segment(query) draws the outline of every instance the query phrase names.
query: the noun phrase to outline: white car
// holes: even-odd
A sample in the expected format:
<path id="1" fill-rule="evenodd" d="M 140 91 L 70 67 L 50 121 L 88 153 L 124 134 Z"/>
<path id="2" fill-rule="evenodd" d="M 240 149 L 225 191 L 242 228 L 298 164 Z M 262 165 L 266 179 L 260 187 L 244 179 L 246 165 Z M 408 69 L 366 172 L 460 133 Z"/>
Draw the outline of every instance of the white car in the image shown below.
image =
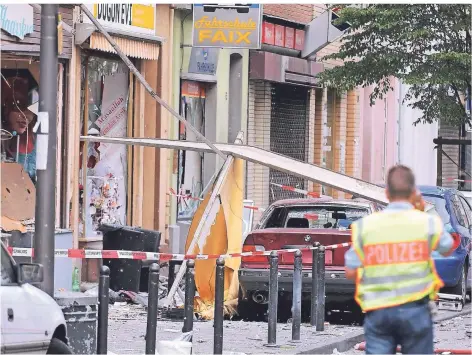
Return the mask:
<path id="1" fill-rule="evenodd" d="M 67 328 L 65 319 L 60 307 L 50 295 L 31 285 L 43 282 L 43 267 L 39 264 L 20 264 L 16 265 L 3 244 L 1 242 L 1 271 L 0 275 L 1 281 L 0 292 L 1 314 L 1 353 L 36 353 L 59 354 L 72 354 L 71 350 L 67 345 Z"/>

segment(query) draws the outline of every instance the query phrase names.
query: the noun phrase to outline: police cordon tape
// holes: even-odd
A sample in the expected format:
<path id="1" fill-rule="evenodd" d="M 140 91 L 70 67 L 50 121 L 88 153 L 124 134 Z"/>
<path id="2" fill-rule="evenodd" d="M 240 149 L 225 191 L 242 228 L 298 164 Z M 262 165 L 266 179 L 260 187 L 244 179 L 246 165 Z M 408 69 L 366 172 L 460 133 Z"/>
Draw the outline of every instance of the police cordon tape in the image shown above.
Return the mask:
<path id="1" fill-rule="evenodd" d="M 172 188 L 169 188 L 170 192 L 167 193 L 167 195 L 183 199 L 183 200 L 187 200 L 200 201 L 200 202 L 204 200 L 203 198 L 195 197 L 190 195 L 180 194 L 176 193 Z M 251 209 L 251 210 L 264 212 L 267 209 L 265 208 L 255 206 L 245 205 L 243 207 L 247 209 Z"/>
<path id="2" fill-rule="evenodd" d="M 256 251 L 236 253 L 220 254 L 181 254 L 159 253 L 135 251 L 113 250 L 72 249 L 55 249 L 55 257 L 62 258 L 95 259 L 122 259 L 145 260 L 154 260 L 164 262 L 172 260 L 203 260 L 223 258 L 225 259 L 230 258 L 253 256 L 270 256 L 272 251 L 279 253 L 293 253 L 299 250 L 312 250 L 320 248 L 308 246 L 300 249 L 286 249 L 263 251 Z M 34 256 L 34 252 L 33 248 L 28 248 L 8 247 L 7 249 L 11 256 L 21 256 L 30 257 Z M 325 246 L 323 247 L 328 250 L 348 247 L 352 244 L 349 242 Z"/>
<path id="3" fill-rule="evenodd" d="M 309 191 L 301 189 L 286 185 L 283 185 L 271 182 L 271 185 L 279 187 L 284 190 L 295 192 L 311 197 L 315 198 L 319 198 L 320 196 L 320 194 L 312 191 Z"/>

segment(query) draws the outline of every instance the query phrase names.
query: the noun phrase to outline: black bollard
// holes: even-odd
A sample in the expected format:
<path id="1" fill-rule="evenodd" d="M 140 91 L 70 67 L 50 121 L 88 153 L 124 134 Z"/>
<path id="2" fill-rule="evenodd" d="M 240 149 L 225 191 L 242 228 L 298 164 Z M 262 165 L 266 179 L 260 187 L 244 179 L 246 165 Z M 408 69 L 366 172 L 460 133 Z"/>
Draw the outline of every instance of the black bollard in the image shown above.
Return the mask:
<path id="1" fill-rule="evenodd" d="M 98 309 L 97 334 L 97 354 L 107 354 L 107 347 L 108 325 L 109 292 L 110 274 L 110 270 L 107 266 L 103 266 L 100 268 L 99 285 L 98 296 L 99 300 Z"/>
<path id="2" fill-rule="evenodd" d="M 225 263 L 224 259 L 220 257 L 216 262 L 215 289 L 215 296 L 214 319 L 214 354 L 223 354 L 223 322 L 224 314 L 223 316 L 224 308 L 224 267 Z"/>
<path id="3" fill-rule="evenodd" d="M 268 342 L 267 346 L 276 346 L 277 319 L 278 297 L 278 256 L 277 251 L 272 251 L 270 255 L 270 259 L 269 261 L 270 265 L 269 284 L 269 292 L 268 315 Z"/>
<path id="4" fill-rule="evenodd" d="M 300 341 L 301 317 L 302 286 L 302 253 L 299 249 L 295 252 L 294 261 L 293 286 L 292 319 L 292 341 L 296 342 Z"/>
<path id="5" fill-rule="evenodd" d="M 316 331 L 324 331 L 325 311 L 325 246 L 320 246 L 318 253 L 317 271 L 318 271 L 317 279 L 319 284 L 317 290 L 318 291 L 317 296 L 316 327 Z"/>
<path id="6" fill-rule="evenodd" d="M 183 333 L 187 333 L 193 331 L 194 308 L 195 286 L 195 260 L 188 260 L 185 278 L 185 291 L 184 314 L 184 323 L 182 331 Z"/>
<path id="7" fill-rule="evenodd" d="M 149 269 L 148 299 L 147 320 L 145 351 L 146 354 L 155 354 L 156 344 L 157 317 L 158 307 L 159 278 L 160 267 L 157 263 L 153 263 Z"/>
<path id="8" fill-rule="evenodd" d="M 313 245 L 314 249 L 312 251 L 312 269 L 311 276 L 312 274 L 311 285 L 311 299 L 310 320 L 310 325 L 314 327 L 316 324 L 316 318 L 318 289 L 317 270 L 318 250 L 320 243 L 316 241 Z"/>

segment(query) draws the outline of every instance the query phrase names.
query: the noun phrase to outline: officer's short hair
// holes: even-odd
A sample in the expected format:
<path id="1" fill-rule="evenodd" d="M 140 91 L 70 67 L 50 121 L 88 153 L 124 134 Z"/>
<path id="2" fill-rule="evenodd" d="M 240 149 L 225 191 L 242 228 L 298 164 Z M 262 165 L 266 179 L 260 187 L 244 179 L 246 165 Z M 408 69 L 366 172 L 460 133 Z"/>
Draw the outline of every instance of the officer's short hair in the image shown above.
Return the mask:
<path id="1" fill-rule="evenodd" d="M 396 165 L 389 169 L 387 179 L 387 189 L 389 193 L 392 198 L 409 198 L 415 189 L 415 178 L 413 173 L 411 169 L 403 165 Z"/>

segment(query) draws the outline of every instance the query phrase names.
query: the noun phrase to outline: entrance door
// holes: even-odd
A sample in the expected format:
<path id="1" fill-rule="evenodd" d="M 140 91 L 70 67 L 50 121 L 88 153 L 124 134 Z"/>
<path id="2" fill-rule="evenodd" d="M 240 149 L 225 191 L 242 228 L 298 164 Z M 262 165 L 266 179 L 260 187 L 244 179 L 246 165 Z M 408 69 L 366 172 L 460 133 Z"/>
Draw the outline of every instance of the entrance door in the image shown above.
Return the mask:
<path id="1" fill-rule="evenodd" d="M 307 157 L 308 127 L 308 106 L 308 89 L 304 87 L 282 84 L 273 84 L 271 93 L 272 101 L 271 114 L 270 141 L 271 151 L 282 154 L 301 161 L 306 161 Z M 305 181 L 301 178 L 281 172 L 276 170 L 270 169 L 270 182 L 305 189 Z M 299 198 L 304 196 L 296 193 L 271 187 L 269 189 L 270 203 L 285 198 Z"/>

